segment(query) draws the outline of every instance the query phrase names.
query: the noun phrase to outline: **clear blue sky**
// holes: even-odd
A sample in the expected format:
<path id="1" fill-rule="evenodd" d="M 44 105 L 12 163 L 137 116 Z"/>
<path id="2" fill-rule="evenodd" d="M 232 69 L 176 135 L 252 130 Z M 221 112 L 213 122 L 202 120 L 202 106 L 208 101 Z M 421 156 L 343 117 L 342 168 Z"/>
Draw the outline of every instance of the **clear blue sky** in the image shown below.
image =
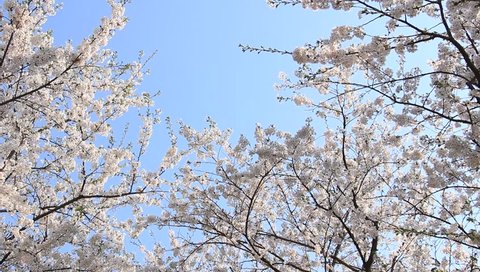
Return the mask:
<path id="1" fill-rule="evenodd" d="M 162 109 L 164 117 L 169 116 L 174 120 L 181 120 L 196 128 L 204 128 L 206 116 L 212 117 L 223 128 L 232 128 L 236 137 L 242 133 L 251 138 L 256 122 L 266 126 L 274 124 L 279 128 L 293 132 L 302 126 L 310 113 L 290 102 L 280 103 L 276 100 L 277 92 L 273 87 L 273 83 L 278 83 L 278 72 L 284 71 L 292 75 L 296 65 L 289 55 L 244 53 L 238 47 L 238 43 L 289 50 L 322 37 L 327 37 L 332 27 L 341 23 L 343 19 L 331 11 L 315 12 L 297 7 L 281 7 L 277 9 L 270 8 L 264 0 L 210 0 L 206 1 L 188 0 L 183 1 L 141 0 L 134 0 L 127 7 L 129 22 L 125 28 L 116 34 L 109 47 L 118 51 L 120 58 L 124 60 L 135 60 L 139 50 L 145 50 L 146 56 L 158 49 L 157 54 L 148 65 L 151 74 L 145 78 L 140 90 L 160 90 L 163 94 L 156 100 L 156 106 Z M 53 30 L 56 44 L 63 44 L 70 38 L 76 45 L 97 26 L 101 17 L 109 14 L 109 7 L 104 0 L 63 0 L 64 7 L 47 23 L 46 27 Z M 165 133 L 160 130 L 160 134 L 156 133 L 152 149 L 161 146 L 161 142 L 166 140 Z"/>

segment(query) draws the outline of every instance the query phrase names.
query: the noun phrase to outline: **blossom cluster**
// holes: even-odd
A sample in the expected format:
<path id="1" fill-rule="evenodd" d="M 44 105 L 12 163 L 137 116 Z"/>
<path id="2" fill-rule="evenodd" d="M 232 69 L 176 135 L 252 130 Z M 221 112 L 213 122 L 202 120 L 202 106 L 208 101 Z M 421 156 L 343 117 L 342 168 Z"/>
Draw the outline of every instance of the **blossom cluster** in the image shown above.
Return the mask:
<path id="1" fill-rule="evenodd" d="M 0 24 L 0 165 L 0 232 L 2 236 L 0 244 L 0 271 L 48 271 L 71 270 L 95 271 L 128 270 L 137 267 L 137 260 L 125 249 L 125 235 L 131 232 L 131 226 L 117 219 L 114 214 L 117 209 L 128 206 L 137 211 L 142 204 L 152 205 L 158 200 L 159 180 L 160 172 L 147 172 L 141 169 L 141 158 L 148 144 L 156 118 L 151 112 L 140 110 L 153 104 L 149 95 L 139 93 L 135 90 L 142 80 L 143 64 L 139 62 L 121 63 L 116 60 L 116 54 L 105 48 L 115 31 L 121 29 L 126 23 L 124 12 L 125 1 L 109 0 L 111 15 L 102 19 L 99 26 L 76 47 L 69 42 L 62 46 L 54 46 L 52 33 L 43 29 L 48 16 L 54 15 L 59 6 L 52 0 L 25 1 L 7 0 L 2 2 Z M 138 143 L 123 142 L 112 129 L 112 121 L 136 107 L 143 116 L 144 125 L 140 133 Z"/>

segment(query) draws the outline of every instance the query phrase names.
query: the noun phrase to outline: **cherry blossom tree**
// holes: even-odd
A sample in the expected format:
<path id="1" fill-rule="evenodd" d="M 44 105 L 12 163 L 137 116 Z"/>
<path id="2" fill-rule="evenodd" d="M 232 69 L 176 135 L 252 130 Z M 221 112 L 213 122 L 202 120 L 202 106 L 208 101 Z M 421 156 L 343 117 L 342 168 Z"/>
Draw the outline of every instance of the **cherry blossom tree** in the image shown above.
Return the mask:
<path id="1" fill-rule="evenodd" d="M 359 15 L 358 24 L 338 26 L 332 30 L 330 36 L 288 51 L 242 46 L 244 51 L 290 54 L 299 67 L 292 78 L 284 74 L 278 87 L 284 92 L 280 98 L 310 109 L 314 114 L 304 127 L 294 134 L 279 131 L 273 126 L 256 128 L 254 141 L 242 136 L 236 144 L 229 144 L 229 131 L 221 131 L 212 120 L 208 129 L 199 132 L 182 123 L 180 131 L 189 146 L 185 150 L 192 152 L 189 159 L 178 171 L 177 180 L 171 183 L 168 202 L 162 204 L 163 214 L 138 220 L 137 227 L 141 229 L 153 225 L 169 230 L 171 245 L 157 244 L 153 250 L 146 252 L 149 269 L 196 271 L 479 271 L 480 236 L 479 232 L 480 178 L 480 103 L 480 2 L 465 0 L 340 1 L 335 0 L 268 0 L 268 4 L 276 8 L 292 5 L 314 10 Z"/>
<path id="2" fill-rule="evenodd" d="M 161 172 L 148 172 L 141 169 L 141 159 L 148 145 L 153 126 L 158 120 L 157 112 L 148 108 L 153 104 L 149 94 L 135 91 L 144 74 L 143 61 L 124 63 L 117 60 L 116 53 L 105 47 L 115 31 L 125 26 L 124 1 L 109 0 L 112 15 L 102 19 L 101 24 L 77 46 L 69 42 L 62 46 L 54 46 L 52 33 L 43 29 L 44 23 L 58 8 L 53 0 L 5 0 L 0 10 L 0 207 L 0 271 L 132 271 L 139 264 L 132 253 L 125 248 L 125 239 L 136 234 L 131 224 L 144 205 L 154 205 L 160 201 Z M 131 134 L 113 133 L 112 121 L 134 108 L 138 108 L 143 122 L 137 142 L 128 142 L 125 138 Z M 122 221 L 115 216 L 119 209 L 128 207 L 131 221 Z"/>

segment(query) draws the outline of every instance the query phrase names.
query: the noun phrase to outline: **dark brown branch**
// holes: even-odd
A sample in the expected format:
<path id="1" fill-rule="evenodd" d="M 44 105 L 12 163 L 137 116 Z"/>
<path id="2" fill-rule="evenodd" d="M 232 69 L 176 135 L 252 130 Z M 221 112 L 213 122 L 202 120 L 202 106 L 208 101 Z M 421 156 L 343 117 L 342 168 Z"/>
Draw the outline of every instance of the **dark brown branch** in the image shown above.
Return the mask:
<path id="1" fill-rule="evenodd" d="M 49 86 L 58 79 L 70 70 L 78 60 L 81 55 L 80 53 L 73 61 L 72 61 L 66 69 L 56 76 L 40 86 L 34 89 L 29 91 L 13 97 L 2 102 L 0 102 L 0 106 L 3 106 L 7 104 L 18 100 L 24 97 L 35 93 Z"/>
<path id="2" fill-rule="evenodd" d="M 5 47 L 3 55 L 1 60 L 0 61 L 0 67 L 2 67 L 6 57 L 8 51 L 14 36 L 14 32 L 12 32 L 7 43 L 6 47 Z"/>

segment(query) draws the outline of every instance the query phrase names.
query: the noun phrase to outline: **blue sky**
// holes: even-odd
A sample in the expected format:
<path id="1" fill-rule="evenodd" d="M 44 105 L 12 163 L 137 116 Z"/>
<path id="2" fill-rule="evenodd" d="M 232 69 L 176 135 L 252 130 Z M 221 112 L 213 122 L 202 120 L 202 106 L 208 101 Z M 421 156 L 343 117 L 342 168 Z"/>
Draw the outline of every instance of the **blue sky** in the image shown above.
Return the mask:
<path id="1" fill-rule="evenodd" d="M 188 0 L 182 1 L 134 0 L 127 7 L 129 22 L 125 28 L 116 34 L 109 47 L 118 51 L 120 58 L 127 61 L 136 59 L 139 50 L 144 50 L 146 55 L 158 52 L 148 65 L 151 74 L 145 78 L 140 90 L 161 91 L 161 95 L 156 101 L 156 107 L 162 109 L 163 117 L 169 116 L 174 120 L 181 120 L 198 129 L 206 126 L 205 119 L 210 115 L 221 128 L 232 128 L 236 137 L 241 133 L 251 138 L 256 123 L 266 126 L 274 124 L 281 129 L 294 132 L 303 125 L 305 119 L 312 114 L 303 108 L 294 106 L 292 102 L 279 103 L 273 84 L 278 83 L 278 72 L 284 71 L 291 76 L 297 66 L 289 55 L 244 53 L 238 47 L 239 43 L 260 46 L 272 47 L 291 51 L 296 47 L 328 35 L 333 26 L 343 23 L 348 17 L 340 17 L 331 11 L 316 12 L 291 6 L 274 9 L 268 6 L 264 0 L 214 0 L 202 1 Z M 101 17 L 110 14 L 106 0 L 64 0 L 62 9 L 48 21 L 46 28 L 53 29 L 55 44 L 63 44 L 70 38 L 76 45 L 98 25 Z M 162 150 L 167 139 L 165 130 L 156 130 L 151 148 Z"/>

